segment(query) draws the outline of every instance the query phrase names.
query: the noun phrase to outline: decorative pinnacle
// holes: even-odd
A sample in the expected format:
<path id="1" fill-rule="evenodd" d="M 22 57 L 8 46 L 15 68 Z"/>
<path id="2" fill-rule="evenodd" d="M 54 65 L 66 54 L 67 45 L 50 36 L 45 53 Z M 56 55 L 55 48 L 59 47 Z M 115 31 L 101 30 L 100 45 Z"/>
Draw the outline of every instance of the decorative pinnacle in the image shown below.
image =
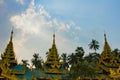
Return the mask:
<path id="1" fill-rule="evenodd" d="M 107 42 L 106 34 L 104 32 L 104 41 Z"/>
<path id="2" fill-rule="evenodd" d="M 13 35 L 13 29 L 11 32 L 10 41 L 12 41 Z"/>
<path id="3" fill-rule="evenodd" d="M 55 34 L 53 34 L 53 44 L 55 44 Z"/>

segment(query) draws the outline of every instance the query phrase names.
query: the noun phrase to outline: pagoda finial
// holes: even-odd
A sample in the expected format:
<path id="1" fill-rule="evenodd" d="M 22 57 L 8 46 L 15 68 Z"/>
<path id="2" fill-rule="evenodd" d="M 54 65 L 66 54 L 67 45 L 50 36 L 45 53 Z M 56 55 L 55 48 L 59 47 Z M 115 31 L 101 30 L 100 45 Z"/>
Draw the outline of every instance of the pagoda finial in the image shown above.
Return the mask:
<path id="1" fill-rule="evenodd" d="M 53 45 L 55 45 L 55 32 L 53 35 Z"/>
<path id="2" fill-rule="evenodd" d="M 11 32 L 10 41 L 11 43 L 13 36 L 13 30 Z"/>
<path id="3" fill-rule="evenodd" d="M 66 71 L 63 66 L 64 64 L 64 62 L 60 62 L 59 54 L 58 54 L 55 42 L 55 32 L 53 35 L 53 39 L 52 48 L 49 49 L 49 53 L 48 54 L 47 59 L 44 65 L 45 67 L 44 68 L 44 72 L 47 73 L 52 73 L 55 74 L 53 73 L 58 74 L 64 74 Z M 46 69 L 46 67 L 47 67 L 47 68 Z"/>
<path id="4" fill-rule="evenodd" d="M 107 42 L 106 33 L 104 33 L 104 38 L 105 44 Z"/>
<path id="5" fill-rule="evenodd" d="M 106 34 L 104 32 L 104 45 L 103 54 L 109 54 L 111 53 L 111 49 L 107 41 Z M 106 52 L 107 50 L 107 53 Z"/>

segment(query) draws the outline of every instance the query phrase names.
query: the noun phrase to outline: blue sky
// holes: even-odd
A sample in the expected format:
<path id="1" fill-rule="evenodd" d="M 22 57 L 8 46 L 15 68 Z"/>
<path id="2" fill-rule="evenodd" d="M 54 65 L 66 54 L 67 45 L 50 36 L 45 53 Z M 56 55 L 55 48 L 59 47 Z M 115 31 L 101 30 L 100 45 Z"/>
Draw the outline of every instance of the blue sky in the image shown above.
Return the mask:
<path id="1" fill-rule="evenodd" d="M 0 50 L 1 54 L 4 50 L 9 40 L 10 32 L 13 27 L 14 31 L 14 47 L 16 54 L 16 56 L 20 62 L 21 59 L 27 59 L 29 60 L 33 57 L 31 56 L 35 53 L 39 53 L 45 60 L 45 54 L 49 49 L 51 47 L 52 41 L 52 36 L 55 31 L 56 35 L 56 42 L 59 53 L 60 54 L 64 52 L 68 54 L 74 52 L 75 48 L 78 46 L 82 46 L 87 54 L 93 51 L 89 50 L 88 45 L 92 39 L 95 39 L 99 41 L 100 45 L 100 50 L 97 52 L 101 53 L 102 51 L 103 46 L 104 42 L 104 35 L 103 37 L 104 31 L 107 35 L 108 41 L 112 49 L 116 48 L 120 48 L 119 42 L 120 40 L 119 34 L 120 26 L 120 0 L 0 0 Z"/>

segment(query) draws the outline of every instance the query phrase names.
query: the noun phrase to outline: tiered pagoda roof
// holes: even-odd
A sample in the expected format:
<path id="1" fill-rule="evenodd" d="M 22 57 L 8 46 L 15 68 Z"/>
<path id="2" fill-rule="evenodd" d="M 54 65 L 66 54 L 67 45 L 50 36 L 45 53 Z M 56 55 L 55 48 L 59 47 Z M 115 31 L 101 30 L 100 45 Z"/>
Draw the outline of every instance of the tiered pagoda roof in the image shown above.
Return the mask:
<path id="1" fill-rule="evenodd" d="M 10 65 L 11 66 L 17 65 L 17 61 L 15 57 L 15 52 L 14 51 L 12 39 L 13 39 L 13 31 L 11 31 L 10 41 L 9 42 L 6 48 L 4 53 L 2 55 L 1 53 L 2 60 L 8 60 L 8 62 Z"/>
<path id="2" fill-rule="evenodd" d="M 16 59 L 15 57 L 15 53 L 14 51 L 12 39 L 13 39 L 13 31 L 11 31 L 10 41 L 9 42 L 6 48 L 4 53 L 2 54 L 1 55 L 2 60 L 0 60 L 0 77 L 3 77 L 3 80 L 9 79 L 12 80 L 32 80 L 36 79 L 35 80 L 39 79 L 52 80 L 65 79 L 67 75 L 66 76 L 66 71 L 64 67 L 63 68 L 64 63 L 62 62 L 60 62 L 60 60 L 57 50 L 55 42 L 55 33 L 53 36 L 53 41 L 52 48 L 50 48 L 49 53 L 47 59 L 47 60 L 44 65 L 44 70 L 39 69 L 37 70 L 33 70 L 27 69 L 25 65 L 18 64 Z"/>
<path id="3" fill-rule="evenodd" d="M 45 62 L 43 66 L 44 70 L 40 69 L 33 70 L 27 69 L 25 65 L 21 65 L 17 63 L 17 61 L 15 57 L 15 53 L 14 51 L 12 39 L 13 37 L 13 31 L 11 31 L 10 41 L 9 42 L 6 48 L 4 53 L 2 54 L 1 55 L 2 60 L 0 60 L 0 77 L 5 77 L 5 79 L 18 80 L 26 80 L 24 79 L 31 80 L 38 79 L 53 80 L 66 79 L 67 75 L 68 77 L 67 71 L 64 67 L 64 62 L 61 62 L 60 59 L 56 46 L 55 39 L 55 34 L 53 34 L 53 42 L 52 46 L 49 50 L 49 51 L 46 62 Z M 104 34 L 104 46 L 103 50 L 101 54 L 101 56 L 98 63 L 98 69 L 95 70 L 98 70 L 98 76 L 95 78 L 106 79 L 113 79 L 115 77 L 119 77 L 120 75 L 120 63 L 118 63 L 118 62 L 113 55 L 113 52 L 112 54 L 111 49 L 107 41 L 106 34 Z"/>
<path id="4" fill-rule="evenodd" d="M 101 75 L 105 77 L 110 77 L 109 74 L 110 76 L 110 72 L 111 68 L 113 70 L 119 69 L 118 68 L 120 64 L 118 63 L 117 62 L 113 54 L 109 45 L 107 41 L 106 34 L 104 34 L 104 46 L 103 50 L 101 54 L 101 56 L 99 60 L 98 66 L 100 71 L 99 70 L 98 75 Z"/>
<path id="5" fill-rule="evenodd" d="M 55 33 L 53 36 L 53 41 L 52 48 L 49 49 L 49 51 L 47 59 L 44 65 L 44 69 L 45 73 L 49 73 L 62 74 L 66 73 L 66 71 L 63 66 L 64 64 L 64 62 L 60 62 L 60 60 L 56 46 L 55 41 Z"/>
<path id="6" fill-rule="evenodd" d="M 15 59 L 15 54 L 12 40 L 13 38 L 13 31 L 11 31 L 10 41 L 9 42 L 6 48 L 4 53 L 2 54 L 1 55 L 2 60 L 0 60 L 0 68 L 1 72 L 0 73 L 0 77 L 2 77 L 2 80 L 9 80 L 7 79 L 12 80 L 22 80 L 27 79 L 28 80 L 32 80 L 32 74 L 29 69 L 28 71 L 24 65 L 22 65 L 18 64 L 16 58 Z"/>

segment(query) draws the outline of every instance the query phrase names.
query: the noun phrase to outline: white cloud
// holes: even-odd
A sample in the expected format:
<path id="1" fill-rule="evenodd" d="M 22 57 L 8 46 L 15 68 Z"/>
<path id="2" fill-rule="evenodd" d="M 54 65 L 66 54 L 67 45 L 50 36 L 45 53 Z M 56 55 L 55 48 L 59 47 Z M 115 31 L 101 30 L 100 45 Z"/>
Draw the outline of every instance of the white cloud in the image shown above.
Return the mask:
<path id="1" fill-rule="evenodd" d="M 15 1 L 23 5 L 25 4 L 24 0 L 17 0 Z"/>
<path id="2" fill-rule="evenodd" d="M 51 25 L 51 21 L 46 21 L 48 20 L 46 19 L 50 17 L 48 13 L 46 12 L 42 6 L 38 7 L 39 9 L 40 10 L 36 12 L 35 9 L 36 9 L 33 5 L 33 7 L 30 6 L 26 11 L 19 15 L 12 16 L 10 20 L 14 26 L 14 27 L 23 31 L 23 33 L 27 34 L 25 33 L 30 34 L 40 34 L 41 30 L 41 27 L 46 27 Z"/>
<path id="3" fill-rule="evenodd" d="M 44 9 L 44 7 L 40 5 L 41 6 L 35 6 L 34 4 L 34 0 L 32 0 L 31 4 L 27 10 L 26 11 L 21 13 L 22 14 L 12 16 L 10 19 L 11 22 L 16 29 L 20 29 L 24 34 L 34 34 L 38 35 L 41 34 L 45 34 L 43 33 L 46 28 L 51 28 L 49 27 L 53 28 L 57 28 L 54 30 L 61 31 L 66 31 L 70 29 L 70 28 L 73 24 L 73 22 L 72 22 L 68 24 L 66 24 L 57 20 L 58 19 L 51 19 L 51 17 L 48 12 Z"/>
<path id="4" fill-rule="evenodd" d="M 31 59 L 30 55 L 31 56 L 33 55 L 33 51 L 31 51 L 36 49 L 34 48 L 41 49 L 45 50 L 45 51 L 43 51 L 42 55 L 45 56 L 45 53 L 47 46 L 49 48 L 48 46 L 51 46 L 51 43 L 49 42 L 53 42 L 50 40 L 52 36 L 52 34 L 54 30 L 58 32 L 59 33 L 57 33 L 59 37 L 57 37 L 59 41 L 57 41 L 58 46 L 59 44 L 60 51 L 62 50 L 67 52 L 67 50 L 70 51 L 72 46 L 74 45 L 70 46 L 70 40 L 65 37 L 62 36 L 61 31 L 64 32 L 69 32 L 71 28 L 71 26 L 75 26 L 75 24 L 76 23 L 72 22 L 66 24 L 62 22 L 55 18 L 53 19 L 50 14 L 46 11 L 42 5 L 36 6 L 34 4 L 34 0 L 32 0 L 31 4 L 29 5 L 28 9 L 20 14 L 12 16 L 10 19 L 11 24 L 15 27 L 14 28 L 19 30 L 21 34 L 21 36 L 19 33 L 18 37 L 15 38 L 15 46 L 16 52 L 18 57 L 20 57 L 20 59 L 25 58 Z M 24 56 L 26 53 L 26 57 Z M 36 42 L 39 41 L 41 42 Z M 63 45 L 65 44 L 66 46 Z M 43 47 L 45 48 L 42 48 Z"/>

